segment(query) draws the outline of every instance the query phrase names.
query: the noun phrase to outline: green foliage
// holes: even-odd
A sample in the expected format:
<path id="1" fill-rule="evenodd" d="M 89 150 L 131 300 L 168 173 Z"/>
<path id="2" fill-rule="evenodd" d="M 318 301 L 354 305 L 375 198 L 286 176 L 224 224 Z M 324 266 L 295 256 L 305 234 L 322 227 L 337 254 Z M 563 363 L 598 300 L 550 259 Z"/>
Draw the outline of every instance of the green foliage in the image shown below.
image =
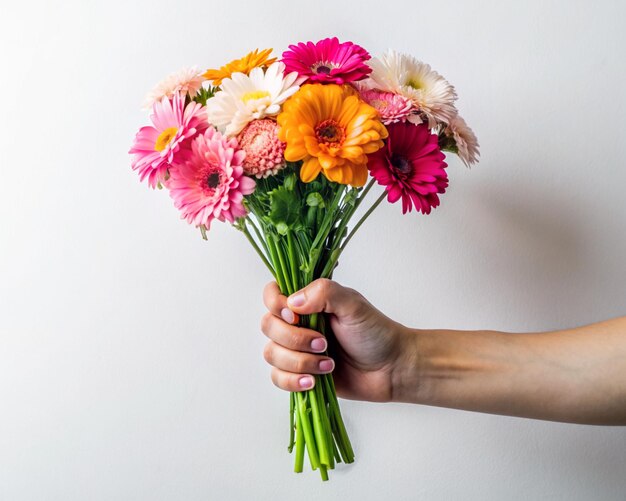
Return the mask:
<path id="1" fill-rule="evenodd" d="M 294 228 L 300 219 L 301 208 L 301 201 L 295 192 L 287 189 L 283 186 L 278 187 L 269 193 L 270 205 L 269 219 L 276 227 L 277 231 L 281 234 L 286 234 L 287 228 Z"/>
<path id="2" fill-rule="evenodd" d="M 458 148 L 456 142 L 453 137 L 447 135 L 443 133 L 439 135 L 438 143 L 441 150 L 454 153 L 454 154 L 458 154 Z"/>
<path id="3" fill-rule="evenodd" d="M 203 87 L 201 88 L 193 99 L 193 101 L 205 106 L 208 99 L 212 98 L 219 89 L 219 87 L 214 87 L 209 85 L 207 88 Z"/>
<path id="4" fill-rule="evenodd" d="M 317 207 L 324 208 L 325 206 L 324 200 L 322 196 L 319 192 L 312 192 L 314 193 L 309 193 L 306 199 L 306 205 L 310 207 Z"/>
<path id="5" fill-rule="evenodd" d="M 297 184 L 298 180 L 297 176 L 295 172 L 291 172 L 291 173 L 286 176 L 285 175 L 284 185 L 285 189 L 292 191 L 294 190 Z"/>

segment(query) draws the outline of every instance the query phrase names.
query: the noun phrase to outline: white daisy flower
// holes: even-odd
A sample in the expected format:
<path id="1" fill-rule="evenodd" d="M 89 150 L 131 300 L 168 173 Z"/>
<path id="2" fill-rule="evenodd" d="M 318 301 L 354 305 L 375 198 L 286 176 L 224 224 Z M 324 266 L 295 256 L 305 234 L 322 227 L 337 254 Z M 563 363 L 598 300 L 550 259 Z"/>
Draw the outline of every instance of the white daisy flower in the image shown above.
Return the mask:
<path id="1" fill-rule="evenodd" d="M 295 72 L 284 75 L 285 65 L 281 62 L 276 62 L 269 66 L 265 72 L 259 67 L 255 68 L 247 75 L 240 73 L 235 73 L 229 78 L 223 80 L 220 91 L 212 98 L 207 101 L 207 112 L 209 122 L 228 137 L 234 136 L 243 130 L 245 126 L 253 120 L 276 115 L 280 112 L 282 103 L 297 91 L 303 79 Z"/>
<path id="2" fill-rule="evenodd" d="M 172 98 L 176 92 L 184 96 L 188 94 L 191 99 L 196 95 L 202 84 L 205 79 L 195 66 L 190 68 L 184 68 L 179 71 L 169 75 L 152 89 L 147 95 L 144 100 L 143 107 L 148 109 L 152 109 L 154 102 L 160 102 L 163 97 Z"/>
<path id="3" fill-rule="evenodd" d="M 439 122 L 448 123 L 457 113 L 454 103 L 457 97 L 454 87 L 428 65 L 409 55 L 403 54 L 390 50 L 379 58 L 374 58 L 368 62 L 373 71 L 368 80 L 364 82 L 368 87 L 397 93 L 411 100 L 416 107 L 428 118 L 430 128 L 434 128 Z"/>
<path id="4" fill-rule="evenodd" d="M 467 167 L 478 162 L 479 152 L 479 146 L 477 138 L 475 134 L 462 117 L 457 114 L 450 122 L 444 131 L 447 136 L 454 139 L 458 151 L 458 155 Z"/>

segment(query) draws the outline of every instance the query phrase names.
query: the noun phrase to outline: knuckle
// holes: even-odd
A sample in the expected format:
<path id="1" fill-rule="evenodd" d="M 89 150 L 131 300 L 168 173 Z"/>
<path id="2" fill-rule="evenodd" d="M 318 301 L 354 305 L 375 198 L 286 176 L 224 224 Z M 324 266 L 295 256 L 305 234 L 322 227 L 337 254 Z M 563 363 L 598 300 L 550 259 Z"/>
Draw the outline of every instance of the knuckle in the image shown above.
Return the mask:
<path id="1" fill-rule="evenodd" d="M 329 279 L 325 278 L 320 278 L 322 279 L 318 279 L 317 284 L 318 289 L 322 294 L 327 295 L 330 290 L 332 286 L 333 282 Z"/>
<path id="2" fill-rule="evenodd" d="M 294 361 L 294 372 L 301 374 L 307 372 L 307 369 L 306 371 L 308 365 L 306 357 L 302 356 L 298 356 Z"/>
<path id="3" fill-rule="evenodd" d="M 273 343 L 270 342 L 265 345 L 263 352 L 263 356 L 266 362 L 270 364 L 270 365 L 274 365 L 272 363 L 274 359 L 273 354 Z"/>
<path id="4" fill-rule="evenodd" d="M 302 347 L 303 343 L 303 337 L 299 331 L 298 329 L 292 329 L 294 330 L 290 333 L 288 343 L 289 341 L 289 345 L 288 347 L 292 349 L 298 349 Z"/>
<path id="5" fill-rule="evenodd" d="M 266 306 L 270 311 L 274 311 L 278 307 L 279 303 L 279 293 L 277 285 L 275 282 L 269 282 L 265 287 L 263 293 L 263 299 Z"/>
<path id="6" fill-rule="evenodd" d="M 261 324 L 260 324 L 262 332 L 268 335 L 268 331 L 272 320 L 273 315 L 272 314 L 268 312 L 263 315 L 261 319 Z"/>
<path id="7" fill-rule="evenodd" d="M 272 382 L 275 386 L 280 388 L 279 381 L 279 375 L 277 370 L 276 369 L 272 369 L 270 375 L 271 380 Z"/>

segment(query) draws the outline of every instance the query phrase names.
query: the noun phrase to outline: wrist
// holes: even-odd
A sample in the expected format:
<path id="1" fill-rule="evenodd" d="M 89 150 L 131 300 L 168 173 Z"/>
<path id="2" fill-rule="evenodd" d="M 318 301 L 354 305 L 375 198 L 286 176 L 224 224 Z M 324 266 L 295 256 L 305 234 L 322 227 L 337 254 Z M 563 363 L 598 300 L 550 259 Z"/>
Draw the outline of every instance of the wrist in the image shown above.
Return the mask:
<path id="1" fill-rule="evenodd" d="M 485 331 L 426 330 L 403 328 L 400 338 L 400 348 L 392 375 L 392 401 L 470 409 L 474 407 L 480 390 L 493 385 L 494 378 L 504 382 L 511 371 L 509 356 L 503 357 L 502 343 L 507 339 L 502 333 Z"/>
<path id="2" fill-rule="evenodd" d="M 425 383 L 420 376 L 421 368 L 424 363 L 423 357 L 426 355 L 420 351 L 419 347 L 423 331 L 422 331 L 401 326 L 398 333 L 399 347 L 391 374 L 391 401 L 396 402 L 421 403 L 423 396 Z"/>

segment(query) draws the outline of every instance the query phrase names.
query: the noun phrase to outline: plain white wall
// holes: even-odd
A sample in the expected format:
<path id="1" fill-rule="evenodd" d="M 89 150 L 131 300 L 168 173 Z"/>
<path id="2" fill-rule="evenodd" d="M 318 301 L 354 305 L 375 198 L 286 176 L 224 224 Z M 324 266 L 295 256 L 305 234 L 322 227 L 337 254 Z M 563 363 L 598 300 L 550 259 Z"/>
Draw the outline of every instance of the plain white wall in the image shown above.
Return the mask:
<path id="1" fill-rule="evenodd" d="M 289 43 L 333 35 L 360 43 L 376 55 L 389 47 L 408 52 L 430 63 L 458 88 L 460 109 L 482 143 L 482 162 L 470 172 L 456 159 L 450 160 L 451 187 L 432 216 L 401 215 L 400 206 L 383 205 L 354 240 L 335 277 L 356 288 L 389 315 L 411 326 L 532 331 L 579 325 L 626 313 L 626 230 L 625 5 L 619 1 L 462 1 L 170 2 L 13 2 L 0 13 L 0 150 L 1 154 L 0 241 L 0 499 L 9 501 L 287 499 L 625 500 L 626 496 L 626 429 L 566 425 L 416 406 L 342 402 L 357 454 L 357 464 L 333 471 L 330 482 L 322 485 L 316 473 L 291 474 L 293 457 L 287 454 L 288 396 L 271 385 L 258 326 L 262 314 L 261 291 L 269 276 L 238 232 L 216 224 L 208 242 L 179 218 L 166 193 L 149 191 L 130 170 L 127 152 L 136 129 L 148 120 L 139 107 L 145 92 L 166 74 L 186 65 L 217 66 L 256 47 L 284 50 Z"/>

